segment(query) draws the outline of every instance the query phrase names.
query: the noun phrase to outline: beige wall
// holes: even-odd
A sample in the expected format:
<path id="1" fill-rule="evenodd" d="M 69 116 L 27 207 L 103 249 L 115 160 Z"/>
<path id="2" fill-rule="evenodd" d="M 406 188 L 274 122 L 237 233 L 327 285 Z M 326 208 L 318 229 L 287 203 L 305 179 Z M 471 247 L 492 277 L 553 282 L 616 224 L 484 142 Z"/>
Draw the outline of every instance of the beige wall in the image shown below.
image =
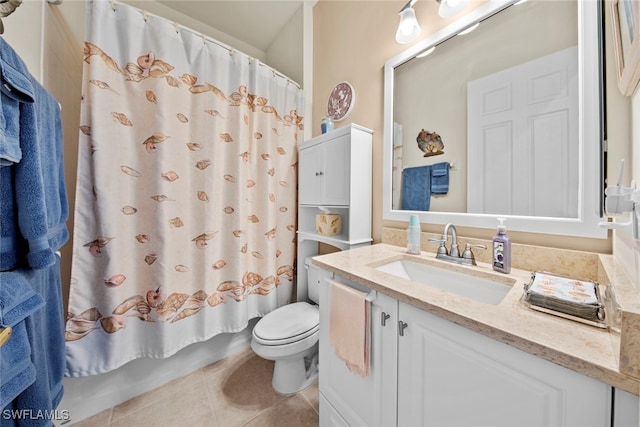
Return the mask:
<path id="1" fill-rule="evenodd" d="M 632 97 L 622 97 L 617 87 L 616 68 L 614 59 L 611 54 L 608 58 L 606 71 L 608 92 L 607 97 L 607 109 L 609 152 L 609 165 L 608 180 L 611 186 L 616 183 L 619 169 L 620 159 L 625 159 L 625 172 L 623 178 L 623 185 L 629 186 L 635 180 L 636 186 L 640 186 L 640 85 Z M 640 243 L 633 241 L 630 230 L 614 231 L 613 245 L 613 252 L 620 263 L 624 266 L 632 281 L 640 290 Z M 605 6 L 606 40 L 606 51 L 614 52 L 610 9 L 612 0 L 606 0 Z M 619 219 L 624 222 L 628 220 L 628 215 Z"/>
<path id="2" fill-rule="evenodd" d="M 42 52 L 41 48 L 42 34 L 42 28 L 41 21 L 44 8 L 43 1 L 26 0 L 10 15 L 2 19 L 4 27 L 4 32 L 2 36 L 17 52 L 23 60 L 33 76 L 40 81 L 42 80 Z"/>
<path id="3" fill-rule="evenodd" d="M 80 103 L 82 95 L 82 47 L 75 39 L 71 31 L 71 26 L 63 17 L 60 6 L 46 6 L 45 11 L 43 58 L 43 76 L 42 83 L 60 103 L 62 107 L 62 121 L 64 140 L 65 179 L 70 208 L 68 225 L 71 236 L 70 240 L 62 249 L 61 274 L 63 286 L 63 300 L 65 304 L 65 311 L 68 298 L 71 270 L 71 264 L 74 215 L 73 208 L 75 199 L 78 134 L 80 113 Z"/>
<path id="4" fill-rule="evenodd" d="M 614 239 L 614 253 L 625 268 L 632 281 L 640 291 L 640 241 L 634 241 L 630 230 L 624 231 L 616 231 Z M 631 170 L 631 177 L 635 182 L 636 188 L 640 187 L 640 85 L 631 98 L 632 105 L 631 136 L 631 153 L 630 157 L 632 161 L 628 162 Z M 626 181 L 624 185 L 629 185 L 630 181 Z"/>
<path id="5" fill-rule="evenodd" d="M 385 61 L 411 46 L 397 44 L 394 39 L 398 21 L 398 12 L 407 1 L 402 0 L 378 1 L 321 0 L 314 6 L 314 68 L 313 97 L 313 136 L 320 133 L 319 125 L 321 117 L 326 114 L 326 103 L 329 92 L 336 83 L 345 80 L 353 84 L 357 95 L 355 107 L 347 120 L 374 129 L 373 145 L 373 237 L 376 242 L 381 241 L 381 227 L 406 228 L 406 223 L 382 220 L 382 193 L 383 99 L 383 69 Z M 612 253 L 612 239 L 590 239 L 551 235 L 511 232 L 511 238 L 516 242 L 543 246 Z M 418 42 L 453 21 L 440 18 L 437 14 L 437 1 L 418 1 L 415 6 L 416 14 L 422 27 L 422 32 Z M 630 117 L 628 112 L 630 107 L 628 100 L 620 100 L 620 95 L 609 88 L 608 98 L 615 100 L 608 112 L 610 116 Z M 624 129 L 629 126 L 628 122 L 618 123 L 614 120 L 610 124 L 610 147 L 629 141 Z M 495 230 L 463 228 L 458 233 L 471 237 L 490 238 Z M 617 165 L 620 157 L 628 153 L 628 148 L 610 152 L 610 164 Z M 424 231 L 440 232 L 441 226 L 423 225 Z M 468 7 L 464 14 L 483 3 L 479 0 Z M 618 126 L 624 128 L 619 131 L 613 128 Z M 622 136 L 613 140 L 612 135 Z M 345 124 L 339 121 L 335 127 Z"/>

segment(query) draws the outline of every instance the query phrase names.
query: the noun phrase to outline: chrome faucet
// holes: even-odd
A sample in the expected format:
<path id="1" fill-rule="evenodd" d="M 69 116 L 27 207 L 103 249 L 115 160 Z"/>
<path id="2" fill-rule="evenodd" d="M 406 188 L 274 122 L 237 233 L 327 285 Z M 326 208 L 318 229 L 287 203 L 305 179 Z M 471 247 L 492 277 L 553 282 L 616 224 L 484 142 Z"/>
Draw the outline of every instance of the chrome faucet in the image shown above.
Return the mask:
<path id="1" fill-rule="evenodd" d="M 447 223 L 444 229 L 440 239 L 430 238 L 428 242 L 439 243 L 439 246 L 436 252 L 436 258 L 442 260 L 459 264 L 470 265 L 476 265 L 475 258 L 471 248 L 486 249 L 486 246 L 482 245 L 474 245 L 467 243 L 465 245 L 465 249 L 461 255 L 460 253 L 457 238 L 457 232 L 455 226 L 451 223 Z M 451 231 L 451 250 L 447 249 L 446 244 L 448 240 L 449 231 Z"/>

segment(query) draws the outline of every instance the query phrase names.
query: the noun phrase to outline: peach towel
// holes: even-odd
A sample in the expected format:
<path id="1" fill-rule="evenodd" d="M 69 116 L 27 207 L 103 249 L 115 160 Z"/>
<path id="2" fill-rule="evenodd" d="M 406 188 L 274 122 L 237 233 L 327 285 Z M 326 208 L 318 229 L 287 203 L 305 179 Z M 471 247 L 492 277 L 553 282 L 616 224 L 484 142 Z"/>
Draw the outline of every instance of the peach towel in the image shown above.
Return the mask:
<path id="1" fill-rule="evenodd" d="M 330 284 L 329 327 L 329 341 L 334 348 L 337 356 L 344 361 L 349 369 L 364 378 L 369 375 L 370 365 L 370 303 L 365 299 L 367 294 L 332 280 Z"/>

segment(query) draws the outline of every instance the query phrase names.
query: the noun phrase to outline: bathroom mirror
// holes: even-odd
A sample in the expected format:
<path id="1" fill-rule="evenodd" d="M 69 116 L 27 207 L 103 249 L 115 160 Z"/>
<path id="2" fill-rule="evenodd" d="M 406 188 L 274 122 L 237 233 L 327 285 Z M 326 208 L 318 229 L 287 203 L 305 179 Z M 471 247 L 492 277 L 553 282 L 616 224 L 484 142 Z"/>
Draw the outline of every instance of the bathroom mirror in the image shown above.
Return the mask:
<path id="1" fill-rule="evenodd" d="M 601 58 L 601 11 L 599 2 L 530 0 L 519 3 L 515 0 L 489 0 L 471 12 L 385 62 L 383 219 L 407 221 L 410 214 L 418 213 L 422 222 L 434 224 L 453 223 L 457 225 L 493 229 L 497 225 L 496 217 L 505 217 L 510 230 L 589 237 L 606 238 L 606 230 L 598 227 L 601 217 L 603 138 Z M 423 173 L 448 163 L 448 180 L 443 191 L 432 191 L 426 203 L 402 203 L 403 192 L 408 201 L 416 187 L 422 193 L 434 188 L 424 181 Z M 481 24 L 471 33 L 459 34 L 477 23 Z M 417 175 L 405 175 L 410 170 L 424 170 Z M 429 141 L 428 147 L 418 143 L 417 139 Z M 433 47 L 433 54 L 421 56 Z"/>

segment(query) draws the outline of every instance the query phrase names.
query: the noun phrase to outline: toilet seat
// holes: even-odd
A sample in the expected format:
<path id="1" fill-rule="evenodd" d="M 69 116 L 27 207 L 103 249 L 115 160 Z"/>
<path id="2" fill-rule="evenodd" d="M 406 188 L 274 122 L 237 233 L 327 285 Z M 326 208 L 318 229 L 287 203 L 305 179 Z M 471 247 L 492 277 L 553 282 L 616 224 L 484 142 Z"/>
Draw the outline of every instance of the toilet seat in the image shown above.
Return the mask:
<path id="1" fill-rule="evenodd" d="M 266 346 L 281 346 L 298 342 L 310 337 L 318 332 L 319 328 L 319 311 L 317 306 L 304 302 L 299 302 L 283 306 L 269 313 L 260 320 L 253 329 L 253 336 L 255 341 L 260 344 Z"/>

